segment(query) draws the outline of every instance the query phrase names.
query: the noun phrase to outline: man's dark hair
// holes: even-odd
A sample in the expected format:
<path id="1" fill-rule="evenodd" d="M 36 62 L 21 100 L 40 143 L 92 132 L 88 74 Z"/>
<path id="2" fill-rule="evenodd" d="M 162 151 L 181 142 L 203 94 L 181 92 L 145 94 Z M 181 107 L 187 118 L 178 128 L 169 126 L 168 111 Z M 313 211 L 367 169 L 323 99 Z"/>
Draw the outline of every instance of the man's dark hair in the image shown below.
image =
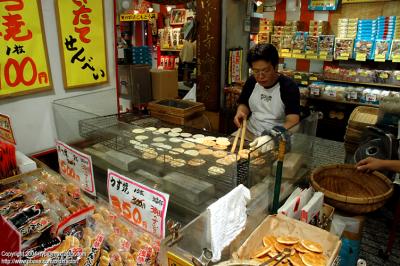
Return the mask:
<path id="1" fill-rule="evenodd" d="M 256 61 L 263 60 L 267 62 L 270 62 L 271 64 L 274 68 L 278 65 L 279 61 L 279 55 L 277 50 L 274 45 L 270 44 L 266 43 L 268 44 L 258 44 L 252 47 L 249 51 L 247 55 L 247 63 L 248 63 L 250 67 L 252 67 L 252 63 Z"/>

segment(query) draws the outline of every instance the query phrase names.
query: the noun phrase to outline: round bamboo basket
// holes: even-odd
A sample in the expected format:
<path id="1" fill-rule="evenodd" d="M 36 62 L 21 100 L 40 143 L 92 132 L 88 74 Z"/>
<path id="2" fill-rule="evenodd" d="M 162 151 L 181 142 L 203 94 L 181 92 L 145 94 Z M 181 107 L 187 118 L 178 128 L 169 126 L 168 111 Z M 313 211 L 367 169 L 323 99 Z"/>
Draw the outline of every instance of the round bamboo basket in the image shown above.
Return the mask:
<path id="1" fill-rule="evenodd" d="M 357 171 L 353 165 L 347 164 L 337 164 L 333 165 L 329 165 L 317 168 L 311 173 L 311 184 L 314 188 L 316 190 L 324 193 L 324 198 L 325 202 L 343 211 L 355 214 L 361 214 L 374 211 L 383 206 L 386 201 L 393 193 L 393 184 L 386 176 L 376 171 L 368 173 Z"/>

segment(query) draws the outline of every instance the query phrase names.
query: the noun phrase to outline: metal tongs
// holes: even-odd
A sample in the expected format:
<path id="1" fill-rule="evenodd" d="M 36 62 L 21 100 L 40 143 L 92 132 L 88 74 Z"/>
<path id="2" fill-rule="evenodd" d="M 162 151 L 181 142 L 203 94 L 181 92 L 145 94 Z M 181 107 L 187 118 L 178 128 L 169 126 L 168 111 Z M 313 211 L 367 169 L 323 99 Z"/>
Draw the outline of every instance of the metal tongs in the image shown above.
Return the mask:
<path id="1" fill-rule="evenodd" d="M 272 262 L 277 262 L 271 266 L 273 266 L 278 265 L 281 261 L 290 256 L 291 252 L 291 250 L 290 248 L 286 248 L 280 253 L 279 253 L 275 256 L 266 261 L 259 265 L 259 266 L 263 266 L 268 265 Z"/>

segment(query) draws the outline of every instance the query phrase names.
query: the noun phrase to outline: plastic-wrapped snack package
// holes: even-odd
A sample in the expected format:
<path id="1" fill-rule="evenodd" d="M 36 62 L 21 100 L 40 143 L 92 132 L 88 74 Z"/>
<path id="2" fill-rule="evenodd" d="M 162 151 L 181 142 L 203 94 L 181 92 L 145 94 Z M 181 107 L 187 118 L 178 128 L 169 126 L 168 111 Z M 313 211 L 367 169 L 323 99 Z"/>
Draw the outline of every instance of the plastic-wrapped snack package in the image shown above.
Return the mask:
<path id="1" fill-rule="evenodd" d="M 383 61 L 388 60 L 390 55 L 390 51 L 391 41 L 389 40 L 376 40 L 375 42 L 374 53 L 374 57 L 375 61 Z"/>
<path id="2" fill-rule="evenodd" d="M 400 62 L 400 39 L 395 39 L 397 40 L 393 40 L 391 45 L 390 60 L 392 60 L 394 62 Z"/>
<path id="3" fill-rule="evenodd" d="M 347 60 L 350 58 L 352 58 L 353 44 L 353 39 L 351 38 L 337 38 L 335 39 L 335 43 L 334 58 L 337 60 Z"/>
<path id="4" fill-rule="evenodd" d="M 291 53 L 292 49 L 292 45 L 293 37 L 292 35 L 284 35 L 282 38 L 281 49 L 281 53 Z"/>
<path id="5" fill-rule="evenodd" d="M 305 32 L 299 31 L 295 33 L 292 43 L 293 43 L 292 48 L 292 50 L 294 54 L 305 54 L 306 42 L 308 36 L 308 32 Z"/>
<path id="6" fill-rule="evenodd" d="M 334 44 L 335 40 L 335 36 L 333 35 L 320 35 L 318 41 L 318 53 L 319 59 L 325 60 L 329 60 L 333 58 Z"/>
<path id="7" fill-rule="evenodd" d="M 364 61 L 367 59 L 372 59 L 372 54 L 373 56 L 372 49 L 374 44 L 372 40 L 359 40 L 359 39 L 355 41 L 354 48 L 354 57 L 359 61 Z"/>
<path id="8" fill-rule="evenodd" d="M 281 47 L 282 40 L 282 36 L 280 35 L 271 35 L 271 44 L 274 45 L 277 50 L 280 51 Z"/>
<path id="9" fill-rule="evenodd" d="M 306 45 L 305 52 L 307 57 L 313 56 L 317 56 L 318 52 L 318 36 L 308 36 L 306 41 Z M 314 59 L 314 57 L 313 57 L 309 59 Z"/>

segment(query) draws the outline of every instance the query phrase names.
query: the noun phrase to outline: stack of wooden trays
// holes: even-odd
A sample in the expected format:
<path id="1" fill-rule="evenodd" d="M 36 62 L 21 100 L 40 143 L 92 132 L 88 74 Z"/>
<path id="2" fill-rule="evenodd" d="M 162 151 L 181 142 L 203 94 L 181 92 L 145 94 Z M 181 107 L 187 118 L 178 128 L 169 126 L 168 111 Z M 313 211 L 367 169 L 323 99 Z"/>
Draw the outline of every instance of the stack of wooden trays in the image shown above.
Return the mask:
<path id="1" fill-rule="evenodd" d="M 355 108 L 349 118 L 344 139 L 344 143 L 345 147 L 347 153 L 353 154 L 357 149 L 363 140 L 362 137 L 364 129 L 368 126 L 372 126 L 376 124 L 378 119 L 378 114 L 379 108 L 364 106 L 360 106 Z"/>

